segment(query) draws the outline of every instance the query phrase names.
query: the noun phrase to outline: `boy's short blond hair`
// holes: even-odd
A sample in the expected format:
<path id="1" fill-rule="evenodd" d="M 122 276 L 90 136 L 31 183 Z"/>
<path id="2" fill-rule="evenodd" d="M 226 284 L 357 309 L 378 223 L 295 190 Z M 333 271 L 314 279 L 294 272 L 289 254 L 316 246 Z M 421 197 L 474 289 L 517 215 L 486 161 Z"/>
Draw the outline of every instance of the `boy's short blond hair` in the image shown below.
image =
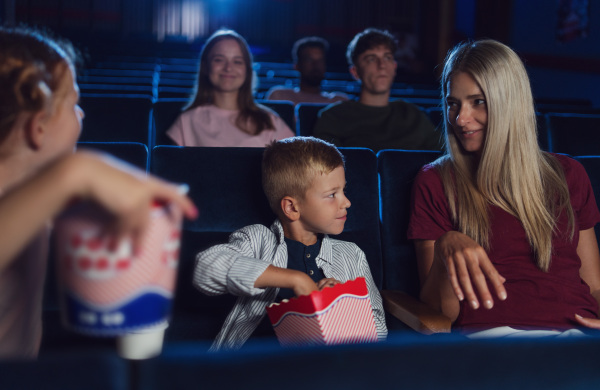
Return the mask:
<path id="1" fill-rule="evenodd" d="M 344 167 L 344 157 L 334 145 L 323 140 L 312 137 L 294 137 L 275 141 L 266 146 L 263 156 L 262 165 L 262 181 L 263 189 L 272 209 L 277 215 L 281 215 L 280 201 L 286 196 L 302 199 L 305 195 L 317 174 L 328 174 L 340 166 Z"/>

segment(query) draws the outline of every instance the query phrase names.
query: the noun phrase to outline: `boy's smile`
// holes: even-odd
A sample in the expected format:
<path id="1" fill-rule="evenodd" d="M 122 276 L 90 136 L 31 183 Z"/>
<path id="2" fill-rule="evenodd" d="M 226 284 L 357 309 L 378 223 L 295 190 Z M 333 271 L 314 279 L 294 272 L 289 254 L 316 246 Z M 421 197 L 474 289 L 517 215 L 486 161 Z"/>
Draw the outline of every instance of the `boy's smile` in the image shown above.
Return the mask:
<path id="1" fill-rule="evenodd" d="M 305 245 L 314 244 L 317 238 L 317 234 L 326 234 L 335 235 L 340 234 L 343 230 L 347 214 L 347 209 L 352 205 L 344 193 L 344 189 L 346 184 L 344 166 L 340 166 L 327 174 L 317 174 L 313 180 L 303 199 L 299 199 L 298 206 L 300 214 L 299 223 L 300 231 L 297 231 L 301 236 L 299 241 L 303 242 Z"/>

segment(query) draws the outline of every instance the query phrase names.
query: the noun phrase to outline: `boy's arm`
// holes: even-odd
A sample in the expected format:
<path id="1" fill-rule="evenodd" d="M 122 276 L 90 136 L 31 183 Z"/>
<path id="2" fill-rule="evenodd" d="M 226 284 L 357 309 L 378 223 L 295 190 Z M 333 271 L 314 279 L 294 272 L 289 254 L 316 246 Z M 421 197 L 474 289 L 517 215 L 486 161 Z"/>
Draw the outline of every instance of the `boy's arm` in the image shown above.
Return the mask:
<path id="1" fill-rule="evenodd" d="M 362 274 L 365 278 L 371 302 L 379 341 L 383 341 L 386 339 L 388 332 L 385 320 L 385 312 L 383 306 L 382 299 L 378 289 L 372 277 L 370 269 L 364 253 L 357 245 L 357 255 L 358 261 Z"/>
<path id="2" fill-rule="evenodd" d="M 267 227 L 260 225 L 253 225 L 241 229 L 231 234 L 228 243 L 214 246 L 198 254 L 194 274 L 194 285 L 205 294 L 210 295 L 230 294 L 251 296 L 262 293 L 266 287 L 292 288 L 296 295 L 303 295 L 317 289 L 316 284 L 304 273 L 274 266 L 271 259 L 261 259 L 264 253 L 268 253 L 273 257 L 272 250 L 264 250 L 263 246 L 276 245 L 275 243 L 267 243 L 263 238 L 273 234 Z"/>
<path id="3" fill-rule="evenodd" d="M 115 217 L 114 229 L 118 235 L 132 235 L 136 243 L 146 227 L 150 208 L 153 200 L 173 202 L 189 217 L 193 217 L 196 211 L 190 200 L 178 193 L 176 187 L 150 177 L 129 167 L 122 166 L 116 160 L 100 154 L 91 152 L 79 152 L 59 159 L 9 191 L 0 198 L 0 262 L 0 270 L 7 266 L 28 243 L 47 221 L 53 218 L 74 198 L 87 199 L 97 202 Z"/>
<path id="4" fill-rule="evenodd" d="M 256 281 L 253 287 L 260 288 L 271 287 L 286 288 L 293 289 L 295 296 L 308 295 L 313 291 L 318 290 L 316 283 L 305 273 L 295 270 L 277 267 L 269 265 L 266 270 L 262 273 Z"/>

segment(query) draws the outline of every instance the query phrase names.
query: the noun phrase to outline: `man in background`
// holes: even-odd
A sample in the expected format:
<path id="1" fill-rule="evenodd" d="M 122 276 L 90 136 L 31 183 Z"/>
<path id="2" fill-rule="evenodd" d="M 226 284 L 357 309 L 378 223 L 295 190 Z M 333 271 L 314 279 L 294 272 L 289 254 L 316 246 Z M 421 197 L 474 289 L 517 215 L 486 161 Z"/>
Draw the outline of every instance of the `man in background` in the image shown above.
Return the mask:
<path id="1" fill-rule="evenodd" d="M 394 56 L 397 47 L 395 39 L 389 32 L 371 28 L 356 35 L 350 43 L 346 54 L 352 76 L 362 85 L 358 101 L 347 101 L 333 104 L 321 110 L 314 131 L 315 136 L 332 143 L 339 147 L 362 147 L 369 148 L 376 152 L 383 149 L 442 150 L 441 135 L 427 117 L 423 111 L 416 106 L 402 100 L 390 101 L 391 90 L 396 75 L 397 63 Z"/>
<path id="2" fill-rule="evenodd" d="M 348 96 L 340 92 L 325 92 L 321 90 L 321 83 L 325 77 L 326 67 L 326 52 L 328 51 L 329 45 L 325 39 L 318 37 L 305 37 L 295 42 L 292 51 L 292 55 L 294 63 L 294 68 L 300 73 L 300 80 L 299 87 L 293 88 L 287 88 L 283 86 L 276 86 L 270 89 L 266 95 L 266 100 L 281 100 L 292 101 L 295 105 L 299 103 L 333 103 L 348 100 Z"/>

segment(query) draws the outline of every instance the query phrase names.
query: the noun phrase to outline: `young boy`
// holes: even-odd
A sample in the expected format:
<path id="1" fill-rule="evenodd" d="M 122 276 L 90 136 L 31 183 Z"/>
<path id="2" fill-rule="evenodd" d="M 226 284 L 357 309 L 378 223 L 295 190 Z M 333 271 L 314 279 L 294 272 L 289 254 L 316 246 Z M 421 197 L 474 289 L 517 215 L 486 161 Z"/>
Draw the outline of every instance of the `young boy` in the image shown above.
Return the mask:
<path id="1" fill-rule="evenodd" d="M 346 184 L 343 155 L 331 144 L 312 137 L 296 137 L 274 142 L 266 147 L 263 157 L 262 170 L 263 188 L 271 207 L 278 217 L 269 229 L 262 225 L 253 225 L 242 228 L 231 235 L 228 244 L 217 245 L 198 254 L 194 276 L 194 285 L 207 295 L 215 295 L 227 293 L 239 296 L 210 350 L 239 348 L 251 336 L 263 319 L 268 305 L 283 298 L 308 294 L 313 291 L 362 276 L 366 278 L 379 339 L 385 339 L 387 332 L 381 298 L 372 278 L 364 253 L 355 244 L 332 239 L 327 236 L 342 233 L 350 202 L 343 193 Z"/>

